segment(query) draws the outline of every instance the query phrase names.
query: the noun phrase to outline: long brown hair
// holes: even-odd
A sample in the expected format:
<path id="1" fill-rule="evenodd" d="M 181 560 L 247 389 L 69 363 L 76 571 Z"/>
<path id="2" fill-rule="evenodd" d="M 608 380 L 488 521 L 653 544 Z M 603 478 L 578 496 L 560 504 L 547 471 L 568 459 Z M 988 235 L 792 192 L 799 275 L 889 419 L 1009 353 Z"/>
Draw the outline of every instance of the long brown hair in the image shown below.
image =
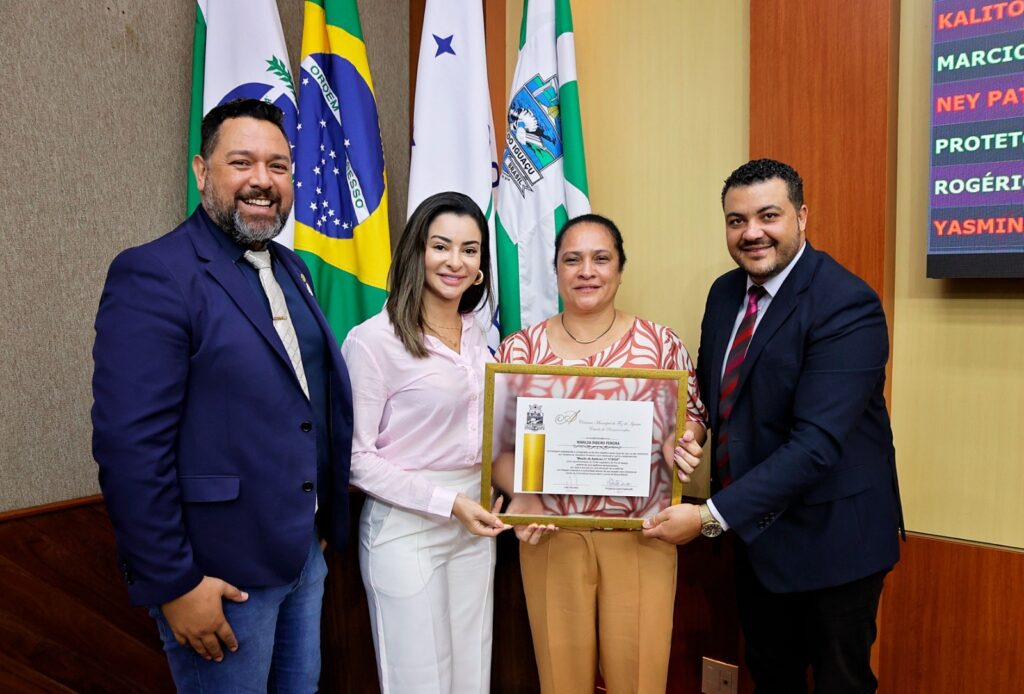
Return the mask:
<path id="1" fill-rule="evenodd" d="M 481 233 L 480 254 L 480 269 L 483 273 L 483 283 L 469 287 L 461 297 L 458 310 L 460 314 L 472 312 L 484 300 L 489 306 L 492 301 L 489 238 L 487 222 L 481 210 L 471 198 L 458 192 L 442 192 L 428 197 L 418 206 L 409 219 L 395 251 L 389 274 L 390 291 L 385 307 L 396 334 L 409 354 L 416 358 L 429 356 L 422 339 L 423 328 L 422 301 L 425 284 L 425 253 L 429 227 L 438 216 L 445 213 L 471 217 Z"/>

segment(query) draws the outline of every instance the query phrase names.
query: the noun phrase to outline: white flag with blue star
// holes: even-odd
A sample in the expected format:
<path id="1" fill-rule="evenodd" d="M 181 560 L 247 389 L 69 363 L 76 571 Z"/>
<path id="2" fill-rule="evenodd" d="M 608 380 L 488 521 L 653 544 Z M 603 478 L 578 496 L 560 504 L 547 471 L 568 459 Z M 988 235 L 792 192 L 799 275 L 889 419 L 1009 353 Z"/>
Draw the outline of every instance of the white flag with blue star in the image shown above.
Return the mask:
<path id="1" fill-rule="evenodd" d="M 475 201 L 488 219 L 491 236 L 492 282 L 496 276 L 494 236 L 494 193 L 497 177 L 497 168 L 487 75 L 483 9 L 480 1 L 452 0 L 427 0 L 418 63 L 409 185 L 408 214 L 412 214 L 418 204 L 431 195 L 443 191 L 461 192 Z M 493 347 L 497 344 L 497 330 L 490 331 L 493 317 L 490 313 L 478 316 L 482 326 L 493 333 Z"/>

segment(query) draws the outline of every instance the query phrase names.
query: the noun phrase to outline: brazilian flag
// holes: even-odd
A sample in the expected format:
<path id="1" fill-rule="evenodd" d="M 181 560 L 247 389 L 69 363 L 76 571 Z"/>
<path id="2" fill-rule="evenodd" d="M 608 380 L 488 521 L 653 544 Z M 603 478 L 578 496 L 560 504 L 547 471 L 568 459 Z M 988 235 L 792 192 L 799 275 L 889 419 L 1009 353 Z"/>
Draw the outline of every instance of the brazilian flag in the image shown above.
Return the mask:
<path id="1" fill-rule="evenodd" d="M 299 120 L 294 153 L 295 169 L 295 249 L 309 267 L 320 304 L 338 339 L 342 340 L 351 328 L 381 310 L 386 297 L 386 283 L 390 262 L 386 173 L 376 104 L 356 0 L 306 0 L 299 76 Z"/>

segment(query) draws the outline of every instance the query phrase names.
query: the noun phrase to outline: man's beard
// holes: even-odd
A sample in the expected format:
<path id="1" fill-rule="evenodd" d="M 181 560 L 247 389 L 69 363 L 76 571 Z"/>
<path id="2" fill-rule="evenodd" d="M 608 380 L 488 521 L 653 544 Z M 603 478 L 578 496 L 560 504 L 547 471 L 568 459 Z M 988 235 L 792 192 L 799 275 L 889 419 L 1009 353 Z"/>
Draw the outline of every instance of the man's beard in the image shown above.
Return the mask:
<path id="1" fill-rule="evenodd" d="M 252 223 L 246 220 L 238 208 L 237 199 L 233 200 L 235 204 L 229 207 L 220 205 L 216 191 L 208 184 L 207 193 L 203 195 L 204 206 L 214 222 L 238 244 L 245 247 L 262 246 L 279 235 L 287 219 L 287 213 L 279 209 L 273 218 Z M 255 191 L 247 191 L 242 198 L 263 196 L 270 200 L 272 204 L 280 204 L 279 196 L 272 196 L 269 192 Z"/>
<path id="2" fill-rule="evenodd" d="M 802 238 L 788 239 L 782 243 L 772 240 L 771 245 L 775 251 L 775 261 L 767 267 L 758 269 L 755 263 L 747 263 L 743 258 L 741 252 L 752 246 L 762 245 L 757 243 L 746 243 L 740 245 L 734 257 L 743 270 L 752 278 L 756 280 L 765 281 L 777 275 L 788 266 L 796 255 L 802 243 Z"/>

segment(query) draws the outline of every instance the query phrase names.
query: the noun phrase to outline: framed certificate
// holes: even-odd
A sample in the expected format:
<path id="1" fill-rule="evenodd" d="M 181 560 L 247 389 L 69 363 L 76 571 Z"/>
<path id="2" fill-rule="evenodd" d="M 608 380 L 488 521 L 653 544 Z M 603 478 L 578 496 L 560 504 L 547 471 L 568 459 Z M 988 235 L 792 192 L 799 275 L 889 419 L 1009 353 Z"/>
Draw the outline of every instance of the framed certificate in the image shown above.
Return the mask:
<path id="1" fill-rule="evenodd" d="M 681 500 L 682 496 L 707 498 L 709 487 L 709 465 L 701 464 L 685 486 L 678 478 L 671 454 L 686 422 L 688 375 L 687 371 L 528 365 L 487 364 L 485 374 L 485 388 L 481 504 L 490 509 L 492 486 L 517 498 L 500 517 L 507 524 L 551 523 L 564 527 L 639 528 L 645 518 Z"/>

